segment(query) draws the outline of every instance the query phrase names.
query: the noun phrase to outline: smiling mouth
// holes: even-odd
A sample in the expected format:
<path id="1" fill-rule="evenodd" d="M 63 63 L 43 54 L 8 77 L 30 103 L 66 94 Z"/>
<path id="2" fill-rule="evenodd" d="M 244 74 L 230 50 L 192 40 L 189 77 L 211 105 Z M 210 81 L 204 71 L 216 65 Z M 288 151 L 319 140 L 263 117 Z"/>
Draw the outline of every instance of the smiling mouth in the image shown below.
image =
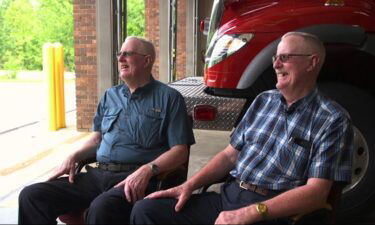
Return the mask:
<path id="1" fill-rule="evenodd" d="M 281 72 L 277 72 L 277 76 L 284 77 L 288 75 L 288 74 L 289 73 L 285 72 L 279 71 Z"/>
<path id="2" fill-rule="evenodd" d="M 121 67 L 121 71 L 122 69 L 126 69 L 130 67 L 127 65 L 121 65 L 120 69 Z"/>

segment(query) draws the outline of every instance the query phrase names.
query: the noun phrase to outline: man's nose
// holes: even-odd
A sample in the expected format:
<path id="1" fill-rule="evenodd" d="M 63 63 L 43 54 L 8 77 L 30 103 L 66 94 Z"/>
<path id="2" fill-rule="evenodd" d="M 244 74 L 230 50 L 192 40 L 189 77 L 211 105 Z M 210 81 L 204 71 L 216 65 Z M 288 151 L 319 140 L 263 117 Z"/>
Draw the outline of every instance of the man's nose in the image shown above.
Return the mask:
<path id="1" fill-rule="evenodd" d="M 120 62 L 125 62 L 126 61 L 126 57 L 121 55 L 121 56 L 116 59 Z"/>
<path id="2" fill-rule="evenodd" d="M 277 59 L 273 62 L 273 68 L 276 68 L 274 69 L 282 67 L 283 64 L 282 63 L 279 58 L 275 58 Z"/>

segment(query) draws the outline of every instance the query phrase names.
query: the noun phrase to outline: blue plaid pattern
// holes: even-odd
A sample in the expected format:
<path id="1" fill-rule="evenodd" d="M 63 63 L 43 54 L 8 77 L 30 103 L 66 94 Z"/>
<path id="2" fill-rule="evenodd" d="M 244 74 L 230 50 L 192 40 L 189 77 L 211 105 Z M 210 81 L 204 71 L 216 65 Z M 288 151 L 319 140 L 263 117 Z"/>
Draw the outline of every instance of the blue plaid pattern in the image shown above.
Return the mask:
<path id="1" fill-rule="evenodd" d="M 243 181 L 273 190 L 287 190 L 305 184 L 308 178 L 323 178 L 337 181 L 350 182 L 353 144 L 353 131 L 351 123 L 345 110 L 339 105 L 330 99 L 324 96 L 315 88 L 309 95 L 299 100 L 288 108 L 284 98 L 278 90 L 272 90 L 261 93 L 253 102 L 242 120 L 232 134 L 230 143 L 239 153 L 235 169 L 231 171 L 231 175 Z"/>

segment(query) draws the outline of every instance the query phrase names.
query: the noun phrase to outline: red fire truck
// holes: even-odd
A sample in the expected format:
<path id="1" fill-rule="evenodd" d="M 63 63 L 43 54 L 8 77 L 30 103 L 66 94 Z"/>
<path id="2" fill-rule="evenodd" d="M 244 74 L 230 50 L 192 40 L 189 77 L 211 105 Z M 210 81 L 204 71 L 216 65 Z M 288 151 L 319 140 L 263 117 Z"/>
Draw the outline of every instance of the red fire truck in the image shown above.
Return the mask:
<path id="1" fill-rule="evenodd" d="M 207 37 L 207 47 L 205 55 L 205 66 L 204 77 L 190 77 L 174 83 L 174 87 L 183 93 L 189 109 L 193 112 L 195 128 L 221 130 L 231 130 L 237 124 L 256 95 L 263 91 L 275 88 L 276 76 L 272 67 L 271 57 L 275 52 L 281 36 L 288 31 L 302 31 L 315 34 L 324 42 L 327 53 L 326 60 L 318 81 L 319 89 L 340 103 L 350 115 L 355 127 L 355 151 L 353 157 L 353 179 L 351 184 L 345 187 L 341 201 L 339 212 L 341 218 L 348 216 L 359 215 L 375 208 L 375 200 L 375 82 L 375 0 L 215 0 L 213 4 Z"/>

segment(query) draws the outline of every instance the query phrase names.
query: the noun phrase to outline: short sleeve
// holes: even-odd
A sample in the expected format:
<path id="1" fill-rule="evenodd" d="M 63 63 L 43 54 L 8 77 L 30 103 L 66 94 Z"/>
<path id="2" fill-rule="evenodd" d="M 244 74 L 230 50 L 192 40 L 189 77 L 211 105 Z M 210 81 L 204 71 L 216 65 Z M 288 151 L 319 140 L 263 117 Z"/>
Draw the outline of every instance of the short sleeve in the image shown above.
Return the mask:
<path id="1" fill-rule="evenodd" d="M 314 141 L 312 160 L 311 164 L 308 169 L 308 177 L 315 177 L 329 179 L 337 181 L 347 182 L 351 182 L 351 176 L 352 156 L 354 148 L 354 134 L 352 125 L 349 119 L 343 116 L 337 118 L 328 125 L 321 136 L 317 141 Z"/>
<path id="2" fill-rule="evenodd" d="M 174 94 L 170 95 L 170 101 L 168 107 L 168 121 L 169 123 L 167 127 L 167 132 L 168 138 L 167 136 L 169 147 L 171 148 L 176 145 L 183 144 L 191 145 L 195 143 L 194 135 L 192 129 L 192 125 L 187 113 L 185 101 L 180 93 L 176 91 Z"/>
<path id="3" fill-rule="evenodd" d="M 101 131 L 101 125 L 103 117 L 105 101 L 105 97 L 107 93 L 106 91 L 104 95 L 101 99 L 97 107 L 95 115 L 93 119 L 92 131 Z"/>

